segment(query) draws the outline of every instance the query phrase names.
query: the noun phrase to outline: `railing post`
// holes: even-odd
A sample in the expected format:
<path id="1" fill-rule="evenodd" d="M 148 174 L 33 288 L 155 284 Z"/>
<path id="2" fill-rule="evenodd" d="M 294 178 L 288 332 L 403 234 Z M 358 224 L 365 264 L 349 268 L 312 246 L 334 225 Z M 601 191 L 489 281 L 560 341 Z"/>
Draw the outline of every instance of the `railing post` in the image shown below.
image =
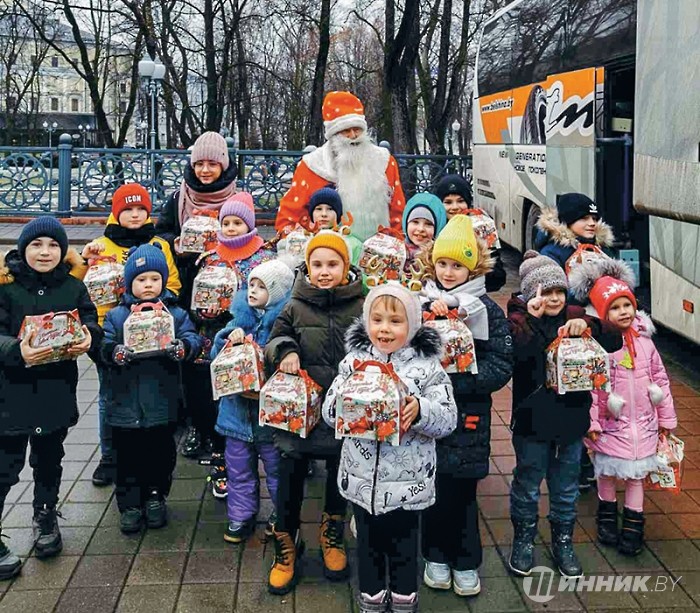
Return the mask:
<path id="1" fill-rule="evenodd" d="M 70 217 L 71 213 L 71 168 L 72 138 L 70 134 L 64 133 L 59 136 L 58 155 L 58 202 L 57 217 Z"/>

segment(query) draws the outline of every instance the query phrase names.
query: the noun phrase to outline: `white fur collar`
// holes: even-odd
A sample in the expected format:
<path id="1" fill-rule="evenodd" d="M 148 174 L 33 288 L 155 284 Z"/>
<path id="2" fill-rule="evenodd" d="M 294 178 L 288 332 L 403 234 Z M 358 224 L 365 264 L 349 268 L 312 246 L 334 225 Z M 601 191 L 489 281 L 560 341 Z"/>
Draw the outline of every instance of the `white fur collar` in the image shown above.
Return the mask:
<path id="1" fill-rule="evenodd" d="M 538 228 L 544 232 L 556 243 L 564 247 L 570 247 L 576 249 L 579 245 L 579 241 L 576 235 L 571 231 L 569 227 L 558 219 L 557 210 L 551 207 L 544 207 L 536 224 Z M 596 229 L 596 242 L 599 247 L 611 247 L 614 241 L 614 235 L 611 227 L 606 223 L 599 219 Z"/>

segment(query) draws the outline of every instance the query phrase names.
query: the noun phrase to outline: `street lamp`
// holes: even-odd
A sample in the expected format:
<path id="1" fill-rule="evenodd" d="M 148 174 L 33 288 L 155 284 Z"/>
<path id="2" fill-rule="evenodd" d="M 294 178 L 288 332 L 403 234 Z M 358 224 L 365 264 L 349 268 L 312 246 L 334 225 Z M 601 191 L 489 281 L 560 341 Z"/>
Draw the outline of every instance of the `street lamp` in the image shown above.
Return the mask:
<path id="1" fill-rule="evenodd" d="M 88 124 L 84 126 L 81 124 L 79 124 L 78 128 L 81 133 L 82 133 L 83 141 L 82 145 L 84 149 L 86 146 L 86 139 L 87 133 L 89 133 L 92 129 L 92 127 Z"/>
<path id="2" fill-rule="evenodd" d="M 51 147 L 52 139 L 52 135 L 56 130 L 59 125 L 55 122 L 50 124 L 45 120 L 42 125 L 44 129 L 48 134 L 48 147 Z"/>
<path id="3" fill-rule="evenodd" d="M 155 154 L 157 129 L 156 122 L 156 102 L 160 84 L 165 75 L 165 66 L 159 61 L 155 61 L 149 58 L 145 58 L 138 63 L 138 71 L 141 78 L 148 80 L 147 86 L 151 101 L 150 159 L 151 181 L 151 199 L 155 200 Z"/>
<path id="4" fill-rule="evenodd" d="M 459 121 L 455 120 L 451 125 L 452 133 L 452 137 L 450 143 L 450 154 L 453 155 L 453 145 L 455 140 L 457 140 L 458 135 L 461 125 Z"/>

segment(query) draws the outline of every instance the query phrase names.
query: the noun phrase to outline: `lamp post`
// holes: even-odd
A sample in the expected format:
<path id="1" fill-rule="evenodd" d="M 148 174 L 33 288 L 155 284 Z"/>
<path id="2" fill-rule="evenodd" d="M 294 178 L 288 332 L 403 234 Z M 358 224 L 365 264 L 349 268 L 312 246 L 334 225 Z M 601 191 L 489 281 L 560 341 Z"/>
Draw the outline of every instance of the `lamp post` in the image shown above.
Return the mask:
<path id="1" fill-rule="evenodd" d="M 452 136 L 450 144 L 451 146 L 451 152 L 449 153 L 453 154 L 453 151 L 454 141 L 456 141 L 458 137 L 458 133 L 461 127 L 461 124 L 456 119 L 451 125 L 452 132 Z"/>
<path id="2" fill-rule="evenodd" d="M 45 120 L 42 125 L 44 129 L 48 134 L 48 147 L 51 148 L 52 139 L 52 135 L 56 130 L 59 125 L 55 122 L 50 124 Z"/>
<path id="3" fill-rule="evenodd" d="M 147 86 L 151 104 L 150 156 L 151 161 L 150 165 L 151 179 L 151 197 L 154 201 L 155 193 L 155 154 L 157 129 L 156 122 L 156 102 L 161 82 L 165 75 L 165 66 L 159 61 L 155 61 L 149 58 L 145 58 L 138 63 L 138 70 L 140 77 L 147 79 Z"/>
<path id="4" fill-rule="evenodd" d="M 92 129 L 92 127 L 88 124 L 84 126 L 80 123 L 78 127 L 79 130 L 82 134 L 82 147 L 85 148 L 86 146 L 86 139 L 87 135 Z"/>

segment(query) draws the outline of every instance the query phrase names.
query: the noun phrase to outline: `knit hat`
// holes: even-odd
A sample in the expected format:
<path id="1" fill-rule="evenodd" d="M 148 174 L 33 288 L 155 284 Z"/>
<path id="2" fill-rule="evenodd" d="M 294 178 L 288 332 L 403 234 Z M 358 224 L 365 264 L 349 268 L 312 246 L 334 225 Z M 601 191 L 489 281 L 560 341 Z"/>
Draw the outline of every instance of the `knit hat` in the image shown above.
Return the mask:
<path id="1" fill-rule="evenodd" d="M 568 283 L 566 275 L 563 269 L 551 258 L 544 256 L 533 250 L 528 250 L 523 257 L 523 261 L 520 267 L 519 272 L 521 280 L 521 292 L 527 301 L 535 297 L 538 285 L 541 285 L 543 294 L 548 290 L 557 288 L 561 289 L 568 290 Z"/>
<path id="2" fill-rule="evenodd" d="M 603 276 L 596 281 L 591 291 L 589 296 L 591 303 L 596 310 L 600 318 L 606 319 L 608 311 L 612 303 L 617 299 L 621 297 L 626 297 L 630 300 L 636 311 L 637 307 L 637 302 L 634 294 L 630 286 L 623 281 L 610 276 Z"/>
<path id="3" fill-rule="evenodd" d="M 470 217 L 466 215 L 455 215 L 446 225 L 434 243 L 431 262 L 436 263 L 439 258 L 446 258 L 454 260 L 464 265 L 471 271 L 477 266 L 479 254 L 479 247 Z"/>
<path id="4" fill-rule="evenodd" d="M 142 273 L 154 271 L 160 273 L 162 280 L 163 288 L 165 288 L 168 280 L 169 272 L 168 264 L 165 256 L 162 250 L 158 244 L 147 244 L 149 243 L 130 249 L 128 258 L 124 267 L 124 274 L 125 286 L 128 292 L 131 292 L 131 287 L 134 279 Z"/>
<path id="5" fill-rule="evenodd" d="M 435 196 L 426 192 L 416 194 L 408 200 L 404 208 L 402 226 L 404 235 L 408 235 L 407 228 L 408 222 L 414 219 L 423 218 L 432 220 L 435 226 L 435 236 L 436 238 L 443 229 L 447 221 L 446 213 L 441 201 Z"/>
<path id="6" fill-rule="evenodd" d="M 237 216 L 245 222 L 249 231 L 253 230 L 256 226 L 254 204 L 253 199 L 251 194 L 247 192 L 237 192 L 228 198 L 222 206 L 219 212 L 219 220 L 222 224 L 225 217 L 231 215 Z"/>
<path id="7" fill-rule="evenodd" d="M 311 254 L 315 249 L 323 247 L 331 249 L 340 255 L 344 263 L 344 267 L 343 276 L 346 277 L 348 273 L 350 265 L 350 257 L 347 244 L 343 237 L 338 233 L 331 230 L 321 230 L 307 243 L 305 257 L 307 269 L 310 269 L 310 258 Z"/>
<path id="8" fill-rule="evenodd" d="M 191 149 L 190 158 L 190 163 L 193 168 L 196 161 L 207 160 L 221 164 L 223 170 L 227 169 L 229 165 L 229 153 L 227 143 L 223 136 L 216 132 L 208 131 L 198 137 Z"/>
<path id="9" fill-rule="evenodd" d="M 248 279 L 248 284 L 253 279 L 259 279 L 265 286 L 268 292 L 268 300 L 265 305 L 265 307 L 273 306 L 282 300 L 290 293 L 294 280 L 294 274 L 290 267 L 282 261 L 278 260 L 270 260 L 253 268 L 249 274 Z"/>
<path id="10" fill-rule="evenodd" d="M 334 187 L 324 187 L 314 192 L 308 202 L 308 207 L 309 217 L 312 217 L 316 207 L 322 204 L 328 205 L 333 209 L 336 214 L 338 223 L 339 222 L 343 212 L 342 203 L 340 196 Z"/>
<path id="11" fill-rule="evenodd" d="M 349 92 L 345 91 L 332 91 L 326 95 L 323 103 L 322 112 L 324 122 L 325 136 L 327 140 L 336 134 L 346 129 L 353 128 L 359 128 L 364 131 L 368 130 L 364 112 L 364 108 L 360 100 L 356 96 Z"/>
<path id="12" fill-rule="evenodd" d="M 389 282 L 375 286 L 370 291 L 366 297 L 363 306 L 363 322 L 365 329 L 369 330 L 371 308 L 373 303 L 379 298 L 383 296 L 391 296 L 399 300 L 403 305 L 406 311 L 409 330 L 406 345 L 410 343 L 422 325 L 421 310 L 420 300 L 417 294 L 412 292 L 396 281 L 389 281 Z"/>
<path id="13" fill-rule="evenodd" d="M 597 205 L 586 195 L 579 193 L 565 193 L 557 196 L 556 203 L 559 220 L 567 226 L 588 215 L 592 215 L 599 216 Z"/>
<path id="14" fill-rule="evenodd" d="M 17 246 L 21 259 L 26 262 L 25 251 L 27 247 L 31 242 L 40 237 L 48 237 L 53 239 L 59 244 L 61 251 L 61 259 L 65 258 L 68 248 L 68 237 L 62 224 L 56 218 L 49 216 L 43 216 L 35 219 L 28 223 L 23 229 L 18 240 Z"/>
<path id="15" fill-rule="evenodd" d="M 455 174 L 443 176 L 434 189 L 434 193 L 442 202 L 447 195 L 454 194 L 461 196 L 470 207 L 472 203 L 472 192 L 469 183 L 462 177 Z"/>
<path id="16" fill-rule="evenodd" d="M 112 213 L 114 217 L 118 222 L 120 214 L 126 209 L 135 206 L 140 206 L 146 209 L 150 217 L 152 210 L 152 205 L 149 193 L 145 187 L 138 183 L 130 183 L 119 186 L 112 196 Z"/>

